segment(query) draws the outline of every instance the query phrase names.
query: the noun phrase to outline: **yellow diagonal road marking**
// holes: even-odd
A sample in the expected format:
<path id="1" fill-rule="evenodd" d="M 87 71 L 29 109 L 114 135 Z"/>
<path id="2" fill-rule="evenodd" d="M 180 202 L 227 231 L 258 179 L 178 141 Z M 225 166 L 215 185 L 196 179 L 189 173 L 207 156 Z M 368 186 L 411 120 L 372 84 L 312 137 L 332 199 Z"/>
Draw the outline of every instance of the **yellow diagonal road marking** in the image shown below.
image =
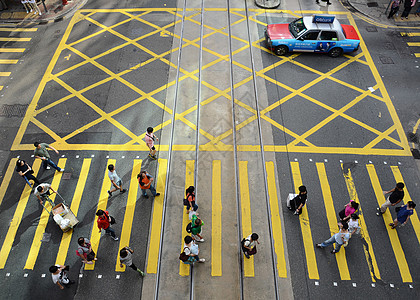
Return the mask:
<path id="1" fill-rule="evenodd" d="M 6 262 L 10 252 L 18 229 L 22 219 L 23 214 L 27 204 L 29 197 L 31 193 L 31 188 L 25 183 L 25 187 L 22 193 L 15 211 L 12 221 L 11 221 L 5 238 L 2 247 L 0 251 L 0 269 L 4 269 Z M 34 172 L 33 175 L 36 177 L 39 170 L 41 164 L 41 160 L 35 160 L 32 167 Z"/>
<path id="2" fill-rule="evenodd" d="M 50 214 L 44 209 L 43 209 L 37 228 L 35 232 L 33 240 L 29 252 L 24 269 L 28 269 L 33 270 L 36 261 L 42 244 L 41 240 L 44 233 L 47 225 L 50 218 Z M 62 177 L 62 172 L 55 171 L 54 177 L 50 187 L 57 191 Z M 60 158 L 57 166 L 62 169 L 65 168 L 67 158 Z M 48 201 L 44 201 L 44 205 L 47 209 L 51 211 L 52 207 Z M 55 192 L 48 197 L 54 202 L 56 196 Z M 54 226 L 59 226 L 55 223 L 54 221 Z"/>
<path id="3" fill-rule="evenodd" d="M 310 227 L 308 211 L 307 210 L 307 205 L 305 205 L 302 210 L 302 213 L 299 217 L 300 224 L 302 235 L 303 242 L 305 251 L 308 274 L 310 279 L 319 279 L 319 275 L 317 265 L 312 236 Z M 295 188 L 295 192 L 299 193 L 298 187 L 302 185 L 301 173 L 298 162 L 290 162 L 293 180 Z"/>
<path id="4" fill-rule="evenodd" d="M 127 198 L 127 204 L 125 210 L 125 212 L 119 245 L 119 250 L 123 248 L 130 245 L 130 241 L 132 226 L 137 198 L 138 191 L 139 185 L 136 175 L 140 173 L 141 169 L 142 160 L 136 158 L 133 163 L 133 167 L 131 176 L 130 181 L 130 185 Z M 116 261 L 115 272 L 121 272 L 125 271 L 125 265 L 122 267 L 120 267 L 120 262 L 119 251 L 118 252 Z"/>
<path id="5" fill-rule="evenodd" d="M 10 161 L 9 165 L 4 175 L 0 188 L 0 205 L 1 205 L 10 182 L 14 171 L 16 166 L 17 158 L 12 158 Z"/>
<path id="6" fill-rule="evenodd" d="M 391 244 L 394 254 L 403 282 L 412 282 L 412 278 L 406 258 L 399 239 L 398 234 L 396 229 L 392 229 L 388 224 L 393 223 L 393 219 L 389 210 L 387 210 L 383 215 L 384 224 L 386 228 Z M 377 200 L 379 208 L 385 201 L 383 191 L 380 185 L 378 177 L 375 168 L 371 163 L 366 166 Z"/>
<path id="7" fill-rule="evenodd" d="M 76 188 L 75 192 L 72 199 L 70 209 L 77 218 L 77 216 L 79 207 L 84 190 L 92 159 L 90 158 L 84 158 L 83 162 Z M 70 230 L 63 233 L 59 249 L 57 255 L 55 264 L 64 265 L 66 260 L 68 251 L 72 236 L 74 230 Z"/>

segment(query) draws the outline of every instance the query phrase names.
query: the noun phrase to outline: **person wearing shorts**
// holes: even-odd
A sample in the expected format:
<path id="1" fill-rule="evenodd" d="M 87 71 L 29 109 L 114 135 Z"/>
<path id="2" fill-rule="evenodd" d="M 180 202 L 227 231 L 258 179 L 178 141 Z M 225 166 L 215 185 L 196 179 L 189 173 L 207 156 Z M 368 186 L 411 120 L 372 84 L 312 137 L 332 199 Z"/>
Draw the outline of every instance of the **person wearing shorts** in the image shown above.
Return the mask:
<path id="1" fill-rule="evenodd" d="M 148 127 L 147 130 L 145 137 L 145 139 L 146 143 L 149 148 L 150 151 L 148 156 L 154 160 L 158 159 L 157 158 L 155 154 L 156 154 L 156 149 L 154 145 L 155 140 L 158 141 L 160 140 L 153 134 L 153 129 L 152 127 Z"/>

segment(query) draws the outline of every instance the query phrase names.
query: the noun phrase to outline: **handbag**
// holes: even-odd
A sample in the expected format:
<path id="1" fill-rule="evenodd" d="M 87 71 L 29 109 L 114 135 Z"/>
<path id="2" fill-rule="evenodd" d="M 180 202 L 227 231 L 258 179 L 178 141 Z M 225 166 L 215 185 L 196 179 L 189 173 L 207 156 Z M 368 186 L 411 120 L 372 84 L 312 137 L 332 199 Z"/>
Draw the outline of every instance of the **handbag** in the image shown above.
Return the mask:
<path id="1" fill-rule="evenodd" d="M 116 223 L 116 221 L 114 217 L 110 216 L 111 221 L 110 222 L 111 225 Z"/>
<path id="2" fill-rule="evenodd" d="M 94 260 L 96 254 L 95 253 L 92 249 L 87 255 L 86 258 L 87 261 L 91 261 Z"/>
<path id="3" fill-rule="evenodd" d="M 180 252 L 179 258 L 181 261 L 186 262 L 189 260 L 190 256 L 185 253 L 185 248 L 189 248 L 187 247 L 186 246 L 181 254 Z"/>
<path id="4" fill-rule="evenodd" d="M 401 205 L 400 207 L 396 207 L 395 210 L 397 213 L 401 210 Z"/>

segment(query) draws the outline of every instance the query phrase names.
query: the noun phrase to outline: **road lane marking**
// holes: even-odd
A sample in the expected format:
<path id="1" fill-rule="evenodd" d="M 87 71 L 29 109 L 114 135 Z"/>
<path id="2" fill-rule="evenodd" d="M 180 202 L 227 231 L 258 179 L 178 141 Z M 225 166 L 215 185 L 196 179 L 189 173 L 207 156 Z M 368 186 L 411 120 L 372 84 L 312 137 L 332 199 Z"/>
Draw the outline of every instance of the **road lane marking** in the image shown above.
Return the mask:
<path id="1" fill-rule="evenodd" d="M 0 252 L 0 269 L 4 269 L 7 259 L 11 249 L 18 229 L 31 192 L 31 188 L 26 184 L 20 198 L 14 214 L 13 218 L 11 222 Z M 36 177 L 39 170 L 42 160 L 38 159 L 34 161 L 32 168 L 34 172 L 32 175 Z"/>
<path id="2" fill-rule="evenodd" d="M 241 216 L 242 230 L 242 237 L 246 238 L 253 233 L 252 230 L 251 209 L 250 204 L 249 186 L 248 173 L 248 161 L 239 161 L 239 173 L 240 195 Z M 249 259 L 243 255 L 244 265 L 243 263 L 244 273 L 244 277 L 254 277 L 254 258 L 252 254 Z"/>
<path id="3" fill-rule="evenodd" d="M 414 208 L 413 213 L 413 214 L 410 218 L 413 228 L 417 237 L 419 244 L 420 242 L 420 222 L 416 211 Z M 402 175 L 398 167 L 399 166 L 390 166 L 394 177 L 397 184 L 399 182 L 404 182 Z M 404 190 L 404 202 L 407 203 L 408 201 L 412 201 L 412 199 L 408 192 L 408 191 L 405 185 Z"/>
<path id="4" fill-rule="evenodd" d="M 282 278 L 287 278 L 287 269 L 284 249 L 282 225 L 280 215 L 279 204 L 277 195 L 277 191 L 275 173 L 274 162 L 268 161 L 266 164 L 267 178 L 267 182 L 269 197 L 271 212 L 272 227 L 274 246 L 277 258 L 277 264 L 278 276 Z"/>
<path id="5" fill-rule="evenodd" d="M 109 195 L 107 191 L 111 188 L 111 183 L 108 174 L 108 165 L 113 164 L 115 167 L 116 163 L 116 159 L 108 159 L 106 166 L 99 198 L 97 208 L 94 214 L 100 209 L 106 211 L 107 205 Z M 97 226 L 97 221 L 98 217 L 95 215 L 92 228 L 90 239 L 92 249 L 97 255 L 101 236 L 101 232 L 99 232 L 99 228 Z M 93 264 L 85 264 L 85 270 L 93 270 L 95 266 L 95 261 L 93 261 Z"/>
<path id="6" fill-rule="evenodd" d="M 147 273 L 157 274 L 158 255 L 160 247 L 160 236 L 162 228 L 162 224 L 163 202 L 165 195 L 164 196 L 166 174 L 167 170 L 167 159 L 158 159 L 159 163 L 157 181 L 155 187 L 161 189 L 161 195 L 154 198 L 151 229 L 147 264 Z"/>
<path id="7" fill-rule="evenodd" d="M 407 45 L 410 46 L 420 46 L 420 42 L 407 42 Z"/>
<path id="8" fill-rule="evenodd" d="M 10 28 L 4 27 L 6 28 L 0 28 L 0 32 L 33 32 L 37 31 L 38 28 Z"/>
<path id="9" fill-rule="evenodd" d="M 15 64 L 20 60 L 15 59 L 0 59 L 0 64 Z"/>
<path id="10" fill-rule="evenodd" d="M 379 270 L 374 252 L 372 242 L 370 237 L 368 231 L 366 223 L 364 219 L 364 215 L 362 210 L 362 206 L 360 202 L 352 176 L 350 168 L 346 174 L 343 168 L 343 163 L 341 166 L 350 198 L 359 203 L 359 214 L 358 214 L 361 228 L 360 233 L 361 236 L 368 245 L 363 244 L 365 255 L 370 272 L 372 282 L 376 282 L 376 278 L 377 279 L 381 280 L 381 278 Z"/>
<path id="11" fill-rule="evenodd" d="M 31 41 L 31 38 L 22 38 L 6 37 L 0 37 L 0 42 L 26 42 Z"/>
<path id="12" fill-rule="evenodd" d="M 46 228 L 50 218 L 50 214 L 44 209 L 43 210 L 33 238 L 32 244 L 29 251 L 24 269 L 28 269 L 33 270 L 34 267 L 39 254 L 40 249 L 42 244 L 41 240 Z M 51 186 L 55 191 L 58 191 L 59 186 L 63 173 L 61 172 L 55 171 Z M 66 164 L 67 158 L 60 158 L 57 165 L 60 168 L 64 169 Z M 53 209 L 48 201 L 44 201 L 44 206 L 49 210 Z M 56 197 L 56 193 L 52 193 L 49 197 L 54 203 Z M 54 226 L 58 226 L 56 223 Z"/>
<path id="13" fill-rule="evenodd" d="M 307 204 L 303 208 L 302 213 L 299 217 L 302 235 L 306 258 L 309 279 L 319 279 L 319 276 L 313 242 L 310 226 L 309 217 L 307 209 Z M 302 185 L 301 173 L 300 173 L 299 162 L 290 162 L 292 173 L 293 180 L 295 188 L 295 193 L 299 193 L 298 187 Z"/>
<path id="14" fill-rule="evenodd" d="M 388 208 L 387 211 L 382 215 L 383 219 L 391 244 L 398 266 L 400 273 L 403 282 L 412 282 L 411 274 L 398 236 L 397 230 L 391 228 L 388 224 L 394 221 Z M 379 208 L 385 201 L 385 198 L 375 169 L 372 164 L 367 164 L 366 167 L 374 190 L 377 200 Z"/>
<path id="15" fill-rule="evenodd" d="M 222 179 L 221 164 L 221 160 L 213 160 L 212 177 L 212 226 L 211 231 L 212 235 L 211 246 L 211 276 L 222 276 L 222 210 Z"/>
<path id="16" fill-rule="evenodd" d="M 135 209 L 136 205 L 139 183 L 137 177 L 141 170 L 142 159 L 135 159 L 133 165 L 129 188 L 128 192 L 127 201 L 123 223 L 118 250 L 122 249 L 122 248 L 130 245 L 130 240 Z M 120 261 L 119 250 L 117 256 L 115 271 L 120 272 L 125 271 L 125 265 L 122 267 L 120 267 Z"/>
<path id="17" fill-rule="evenodd" d="M 316 166 L 318 174 L 322 192 L 326 214 L 329 226 L 331 236 L 338 232 L 337 218 L 331 193 L 331 189 L 328 180 L 324 163 L 316 163 Z M 351 280 L 345 253 L 345 248 L 341 247 L 340 251 L 334 255 L 335 256 L 340 275 L 341 280 Z"/>
<path id="18" fill-rule="evenodd" d="M 71 203 L 70 209 L 77 218 L 77 216 L 79 207 L 84 190 L 89 172 L 90 167 L 92 159 L 90 158 L 84 158 L 83 162 L 76 188 Z M 63 233 L 59 249 L 57 255 L 55 264 L 64 265 L 67 257 L 68 251 L 72 236 L 74 230 L 70 230 Z"/>
<path id="19" fill-rule="evenodd" d="M 10 182 L 15 169 L 18 158 L 12 158 L 10 161 L 9 165 L 4 175 L 2 182 L 0 186 L 0 205 L 1 205 Z"/>
<path id="20" fill-rule="evenodd" d="M 400 32 L 400 35 L 403 36 L 413 37 L 416 36 L 420 36 L 420 32 L 407 32 L 409 33 L 404 32 Z"/>
<path id="21" fill-rule="evenodd" d="M 185 175 L 185 190 L 190 186 L 194 186 L 194 177 L 195 161 L 193 160 L 187 160 L 186 162 Z M 183 206 L 182 213 L 183 217 L 182 218 L 182 223 L 181 248 L 181 252 L 183 252 L 184 248 L 184 237 L 191 234 L 186 231 L 186 227 L 189 222 L 189 215 L 185 213 L 185 210 Z M 179 268 L 179 275 L 184 276 L 189 276 L 190 272 L 190 266 L 180 261 Z"/>
<path id="22" fill-rule="evenodd" d="M 0 76 L 5 77 L 7 77 L 11 75 L 11 72 L 0 72 Z"/>

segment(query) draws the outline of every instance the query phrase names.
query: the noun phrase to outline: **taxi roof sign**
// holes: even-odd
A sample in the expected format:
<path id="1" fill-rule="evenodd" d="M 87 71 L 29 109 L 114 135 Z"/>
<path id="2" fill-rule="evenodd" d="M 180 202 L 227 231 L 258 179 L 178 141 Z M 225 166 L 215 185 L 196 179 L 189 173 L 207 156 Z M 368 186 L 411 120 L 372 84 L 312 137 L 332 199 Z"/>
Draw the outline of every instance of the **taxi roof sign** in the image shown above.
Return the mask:
<path id="1" fill-rule="evenodd" d="M 313 15 L 312 23 L 333 23 L 335 18 L 335 16 L 329 15 Z"/>

